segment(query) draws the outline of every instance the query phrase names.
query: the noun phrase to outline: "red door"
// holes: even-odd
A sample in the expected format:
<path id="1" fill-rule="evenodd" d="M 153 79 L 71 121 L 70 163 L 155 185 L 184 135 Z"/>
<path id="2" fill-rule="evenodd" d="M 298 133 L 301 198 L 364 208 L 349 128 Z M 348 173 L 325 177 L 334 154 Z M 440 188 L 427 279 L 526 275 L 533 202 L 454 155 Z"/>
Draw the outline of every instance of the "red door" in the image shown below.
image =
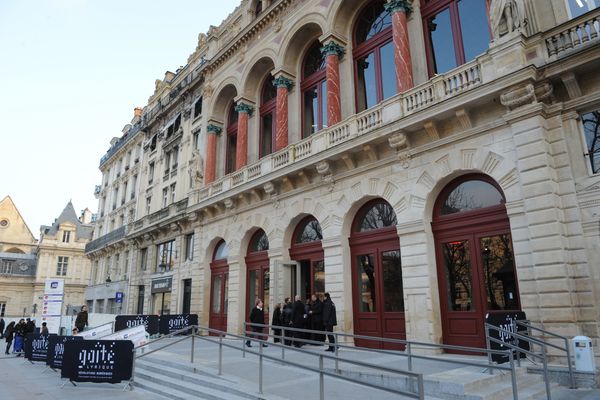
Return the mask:
<path id="1" fill-rule="evenodd" d="M 260 299 L 263 301 L 264 319 L 264 324 L 268 325 L 270 308 L 269 306 L 270 288 L 269 261 L 268 254 L 269 242 L 265 232 L 261 229 L 255 232 L 250 241 L 245 259 L 247 268 L 246 307 L 246 320 L 249 321 L 249 316 L 252 309 L 256 304 L 256 299 Z"/>
<path id="2" fill-rule="evenodd" d="M 299 222 L 294 232 L 291 246 L 289 250 L 291 259 L 297 261 L 301 270 L 300 275 L 300 291 L 298 294 L 306 301 L 313 293 L 322 301 L 324 300 L 325 286 L 325 275 L 324 252 L 322 246 L 322 231 L 319 222 L 312 216 L 307 216 Z"/>

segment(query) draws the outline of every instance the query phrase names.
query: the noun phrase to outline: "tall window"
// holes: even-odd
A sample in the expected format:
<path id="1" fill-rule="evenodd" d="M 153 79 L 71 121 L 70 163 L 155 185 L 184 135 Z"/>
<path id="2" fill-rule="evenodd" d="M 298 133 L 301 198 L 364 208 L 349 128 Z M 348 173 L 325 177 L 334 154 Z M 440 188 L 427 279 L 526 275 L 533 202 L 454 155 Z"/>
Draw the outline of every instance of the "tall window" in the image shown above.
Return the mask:
<path id="1" fill-rule="evenodd" d="M 575 18 L 586 13 L 591 10 L 595 8 L 600 7 L 600 0 L 566 0 L 569 13 L 571 18 Z"/>
<path id="2" fill-rule="evenodd" d="M 167 206 L 168 204 L 168 197 L 169 189 L 170 188 L 166 187 L 164 188 L 163 189 L 163 193 L 162 191 L 163 197 L 163 201 L 162 206 L 163 208 Z"/>
<path id="3" fill-rule="evenodd" d="M 2 260 L 2 262 L 0 265 L 0 274 L 12 274 L 13 270 L 13 265 L 14 261 L 12 260 Z"/>
<path id="4" fill-rule="evenodd" d="M 307 137 L 322 129 L 327 127 L 327 90 L 325 60 L 320 51 L 321 47 L 320 41 L 315 41 L 309 48 L 304 58 L 301 85 L 303 104 L 303 137 Z"/>
<path id="5" fill-rule="evenodd" d="M 157 271 L 160 272 L 170 271 L 174 265 L 175 240 L 171 240 L 171 241 L 160 244 L 157 247 Z"/>
<path id="6" fill-rule="evenodd" d="M 65 256 L 59 256 L 58 258 L 56 275 L 59 276 L 66 276 L 67 272 L 68 263 L 69 257 Z"/>
<path id="7" fill-rule="evenodd" d="M 592 173 L 597 174 L 600 170 L 600 109 L 592 112 L 586 113 L 581 116 L 581 121 L 583 126 L 586 143 L 586 154 L 590 163 Z"/>
<path id="8" fill-rule="evenodd" d="M 192 233 L 185 236 L 185 260 L 193 260 L 194 248 L 194 233 Z"/>
<path id="9" fill-rule="evenodd" d="M 235 109 L 235 102 L 232 102 L 228 114 L 227 135 L 226 158 L 226 164 L 225 169 L 227 174 L 235 171 L 236 165 L 237 132 L 238 122 L 238 113 Z"/>
<path id="10" fill-rule="evenodd" d="M 176 194 L 176 183 L 174 183 L 170 185 L 171 197 L 171 203 L 173 203 L 175 202 Z"/>
<path id="11" fill-rule="evenodd" d="M 199 116 L 202 114 L 203 98 L 201 97 L 195 102 L 194 107 L 194 118 L 200 117 Z"/>
<path id="12" fill-rule="evenodd" d="M 151 209 L 152 197 L 150 196 L 149 195 L 146 199 L 146 214 L 150 214 Z"/>
<path id="13" fill-rule="evenodd" d="M 263 7 L 262 2 L 263 1 L 259 0 L 256 2 L 255 9 L 255 15 L 256 17 L 260 15 L 262 13 Z"/>
<path id="14" fill-rule="evenodd" d="M 172 152 L 168 151 L 166 152 L 165 153 L 164 160 L 165 170 L 164 172 L 165 176 L 169 174 L 170 170 L 171 157 L 171 153 Z"/>
<path id="15" fill-rule="evenodd" d="M 123 267 L 123 274 L 126 275 L 127 275 L 129 267 L 129 251 L 126 251 L 124 254 Z"/>
<path id="16" fill-rule="evenodd" d="M 149 185 L 152 184 L 154 175 L 155 164 L 152 161 L 149 165 L 148 172 L 148 183 Z"/>
<path id="17" fill-rule="evenodd" d="M 422 9 L 424 28 L 428 50 L 428 65 L 430 76 L 446 72 L 473 59 L 487 50 L 490 39 L 490 32 L 486 0 L 428 0 Z"/>
<path id="18" fill-rule="evenodd" d="M 148 248 L 143 248 L 141 249 L 140 250 L 140 269 L 144 271 L 147 269 L 148 252 Z"/>
<path id="19" fill-rule="evenodd" d="M 273 84 L 273 77 L 270 73 L 264 82 L 261 97 L 260 115 L 261 119 L 260 134 L 260 152 L 259 156 L 262 157 L 272 153 L 274 149 L 273 148 L 275 142 L 274 138 L 276 130 L 276 103 L 277 89 Z"/>
<path id="20" fill-rule="evenodd" d="M 383 0 L 377 0 L 368 4 L 361 13 L 355 25 L 353 56 L 356 70 L 357 110 L 361 111 L 369 108 L 389 97 L 397 93 L 394 58 L 394 49 L 392 39 L 392 20 L 390 12 L 385 10 Z"/>
<path id="21" fill-rule="evenodd" d="M 69 231 L 64 231 L 63 234 L 62 242 L 65 243 L 69 243 L 70 239 L 70 236 L 71 232 Z"/>
<path id="22" fill-rule="evenodd" d="M 7 304 L 3 302 L 1 303 L 0 304 L 0 317 L 4 317 L 5 315 L 6 305 Z"/>

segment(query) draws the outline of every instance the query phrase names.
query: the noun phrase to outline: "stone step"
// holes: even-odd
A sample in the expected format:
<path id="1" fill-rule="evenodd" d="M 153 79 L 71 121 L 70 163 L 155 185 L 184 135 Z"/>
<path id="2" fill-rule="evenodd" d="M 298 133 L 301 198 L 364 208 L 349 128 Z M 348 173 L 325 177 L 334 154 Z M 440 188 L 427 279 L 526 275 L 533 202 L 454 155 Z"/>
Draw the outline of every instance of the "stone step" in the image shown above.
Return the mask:
<path id="1" fill-rule="evenodd" d="M 150 356 L 143 357 L 136 359 L 136 368 L 138 363 L 138 362 L 154 364 L 163 367 L 165 366 L 195 373 L 196 374 L 218 379 L 220 379 L 234 383 L 238 383 L 237 379 L 227 378 L 218 375 L 215 369 L 206 367 L 198 364 L 192 364 L 188 362 L 174 359 L 170 353 L 164 353 L 158 352 Z"/>

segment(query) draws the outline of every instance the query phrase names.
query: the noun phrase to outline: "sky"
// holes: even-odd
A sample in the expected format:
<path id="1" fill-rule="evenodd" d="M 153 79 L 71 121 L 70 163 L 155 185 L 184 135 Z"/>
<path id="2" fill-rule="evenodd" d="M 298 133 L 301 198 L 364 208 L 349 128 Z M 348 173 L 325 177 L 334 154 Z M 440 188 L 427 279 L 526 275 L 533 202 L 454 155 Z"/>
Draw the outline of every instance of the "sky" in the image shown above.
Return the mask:
<path id="1" fill-rule="evenodd" d="M 34 235 L 39 238 L 39 225 L 50 225 L 71 199 L 77 213 L 87 207 L 97 213 L 98 202 L 93 195 L 94 187 L 102 181 L 98 162 L 108 149 L 111 138 L 122 135 L 123 126 L 131 121 L 135 106 L 144 107 L 154 90 L 155 79 L 163 79 L 166 70 L 173 71 L 186 64 L 188 56 L 196 49 L 198 33 L 206 33 L 210 25 L 219 25 L 241 0 L 220 0 L 216 3 L 205 0 L 177 0 L 173 1 L 139 0 L 0 0 L 0 199 L 10 195 Z"/>

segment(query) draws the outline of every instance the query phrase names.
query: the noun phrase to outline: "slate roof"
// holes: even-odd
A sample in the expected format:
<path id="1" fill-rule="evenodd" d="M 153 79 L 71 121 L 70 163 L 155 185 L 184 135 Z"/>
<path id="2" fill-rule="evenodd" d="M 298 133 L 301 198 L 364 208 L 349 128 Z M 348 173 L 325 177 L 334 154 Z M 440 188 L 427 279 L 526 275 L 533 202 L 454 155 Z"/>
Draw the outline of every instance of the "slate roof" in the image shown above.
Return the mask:
<path id="1" fill-rule="evenodd" d="M 71 201 L 69 201 L 65 208 L 60 215 L 54 222 L 51 226 L 41 226 L 41 230 L 44 234 L 49 235 L 55 236 L 60 228 L 60 225 L 67 222 L 71 223 L 76 226 L 76 237 L 84 239 L 92 239 L 93 227 L 89 225 L 82 224 L 77 216 L 77 215 Z"/>

